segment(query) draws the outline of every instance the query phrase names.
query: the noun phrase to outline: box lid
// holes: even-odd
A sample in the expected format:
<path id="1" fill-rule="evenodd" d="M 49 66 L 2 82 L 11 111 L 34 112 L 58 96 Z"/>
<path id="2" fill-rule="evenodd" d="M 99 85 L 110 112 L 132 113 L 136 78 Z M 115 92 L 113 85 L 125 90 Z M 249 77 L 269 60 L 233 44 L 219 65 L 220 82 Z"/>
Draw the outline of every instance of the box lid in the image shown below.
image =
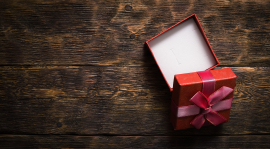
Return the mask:
<path id="1" fill-rule="evenodd" d="M 146 45 L 147 44 L 153 56 L 169 87 L 172 92 L 173 88 L 173 83 L 174 75 L 177 74 L 187 73 L 201 71 L 213 68 L 220 64 L 213 51 L 207 38 L 195 14 L 194 14 L 181 21 L 164 31 L 152 38 L 146 41 Z"/>

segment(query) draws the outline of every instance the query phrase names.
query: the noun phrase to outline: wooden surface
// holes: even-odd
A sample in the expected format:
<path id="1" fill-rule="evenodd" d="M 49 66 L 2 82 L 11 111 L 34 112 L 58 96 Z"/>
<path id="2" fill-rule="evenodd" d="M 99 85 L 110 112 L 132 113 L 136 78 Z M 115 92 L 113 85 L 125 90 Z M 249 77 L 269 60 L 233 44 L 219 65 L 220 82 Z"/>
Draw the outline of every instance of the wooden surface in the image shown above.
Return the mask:
<path id="1" fill-rule="evenodd" d="M 1 0 L 0 5 L 0 113 L 0 148 L 143 148 L 270 148 L 270 122 L 269 118 L 270 72 L 270 1 L 259 0 L 215 1 L 157 1 L 153 0 L 145 1 L 90 1 L 60 0 L 56 1 L 30 0 L 13 0 L 7 1 Z M 221 64 L 218 68 L 231 67 L 237 76 L 237 80 L 229 123 L 216 126 L 205 127 L 199 130 L 193 129 L 174 131 L 169 121 L 171 94 L 149 50 L 145 47 L 144 42 L 162 31 L 195 12 Z"/>

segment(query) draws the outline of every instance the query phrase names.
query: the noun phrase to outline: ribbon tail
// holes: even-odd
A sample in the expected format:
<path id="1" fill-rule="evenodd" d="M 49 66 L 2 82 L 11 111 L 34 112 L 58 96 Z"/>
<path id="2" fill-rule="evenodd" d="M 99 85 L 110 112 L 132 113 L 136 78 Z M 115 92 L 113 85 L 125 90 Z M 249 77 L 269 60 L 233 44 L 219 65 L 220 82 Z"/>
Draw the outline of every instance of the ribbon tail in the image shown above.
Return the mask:
<path id="1" fill-rule="evenodd" d="M 209 103 L 208 100 L 204 95 L 204 94 L 199 91 L 189 100 L 191 101 L 199 107 L 203 109 L 207 109 L 209 107 Z"/>
<path id="2" fill-rule="evenodd" d="M 216 125 L 220 125 L 218 124 L 225 122 L 227 119 L 215 111 L 213 110 L 210 111 L 210 112 L 205 115 L 205 118 L 211 123 L 216 126 Z"/>
<path id="3" fill-rule="evenodd" d="M 202 127 L 205 121 L 204 114 L 201 114 L 197 116 L 189 123 L 192 125 L 196 128 L 199 129 Z"/>
<path id="4" fill-rule="evenodd" d="M 224 86 L 222 87 L 213 93 L 209 96 L 209 101 L 211 105 L 213 105 L 225 98 L 227 96 L 234 91 L 233 89 L 229 87 Z"/>

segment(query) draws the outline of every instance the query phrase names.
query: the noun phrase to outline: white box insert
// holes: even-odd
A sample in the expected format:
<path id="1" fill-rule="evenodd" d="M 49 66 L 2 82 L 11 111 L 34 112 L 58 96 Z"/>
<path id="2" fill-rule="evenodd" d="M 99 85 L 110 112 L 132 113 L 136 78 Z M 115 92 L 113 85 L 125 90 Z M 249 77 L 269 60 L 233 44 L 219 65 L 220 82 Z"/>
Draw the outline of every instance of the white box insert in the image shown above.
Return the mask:
<path id="1" fill-rule="evenodd" d="M 149 46 L 156 61 L 166 80 L 168 84 L 171 89 L 173 88 L 173 83 L 174 75 L 178 74 L 194 72 L 201 71 L 208 69 L 214 66 L 218 63 L 215 58 L 211 50 L 208 46 L 207 42 L 203 34 L 200 30 L 193 17 L 190 18 L 177 25 L 170 29 L 153 39 L 148 42 Z"/>

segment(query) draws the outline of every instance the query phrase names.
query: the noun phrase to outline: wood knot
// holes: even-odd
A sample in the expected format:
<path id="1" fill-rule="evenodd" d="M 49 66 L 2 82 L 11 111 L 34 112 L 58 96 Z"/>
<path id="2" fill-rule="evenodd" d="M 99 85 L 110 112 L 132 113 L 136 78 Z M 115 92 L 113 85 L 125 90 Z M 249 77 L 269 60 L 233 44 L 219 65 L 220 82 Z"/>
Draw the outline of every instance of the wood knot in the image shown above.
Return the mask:
<path id="1" fill-rule="evenodd" d="M 132 10 L 132 6 L 128 5 L 126 5 L 125 8 L 126 11 L 131 11 Z"/>
<path id="2" fill-rule="evenodd" d="M 131 34 L 130 37 L 132 39 L 136 38 L 135 37 L 135 34 Z"/>
<path id="3" fill-rule="evenodd" d="M 60 122 L 58 122 L 57 125 L 57 127 L 62 127 L 62 123 Z"/>

